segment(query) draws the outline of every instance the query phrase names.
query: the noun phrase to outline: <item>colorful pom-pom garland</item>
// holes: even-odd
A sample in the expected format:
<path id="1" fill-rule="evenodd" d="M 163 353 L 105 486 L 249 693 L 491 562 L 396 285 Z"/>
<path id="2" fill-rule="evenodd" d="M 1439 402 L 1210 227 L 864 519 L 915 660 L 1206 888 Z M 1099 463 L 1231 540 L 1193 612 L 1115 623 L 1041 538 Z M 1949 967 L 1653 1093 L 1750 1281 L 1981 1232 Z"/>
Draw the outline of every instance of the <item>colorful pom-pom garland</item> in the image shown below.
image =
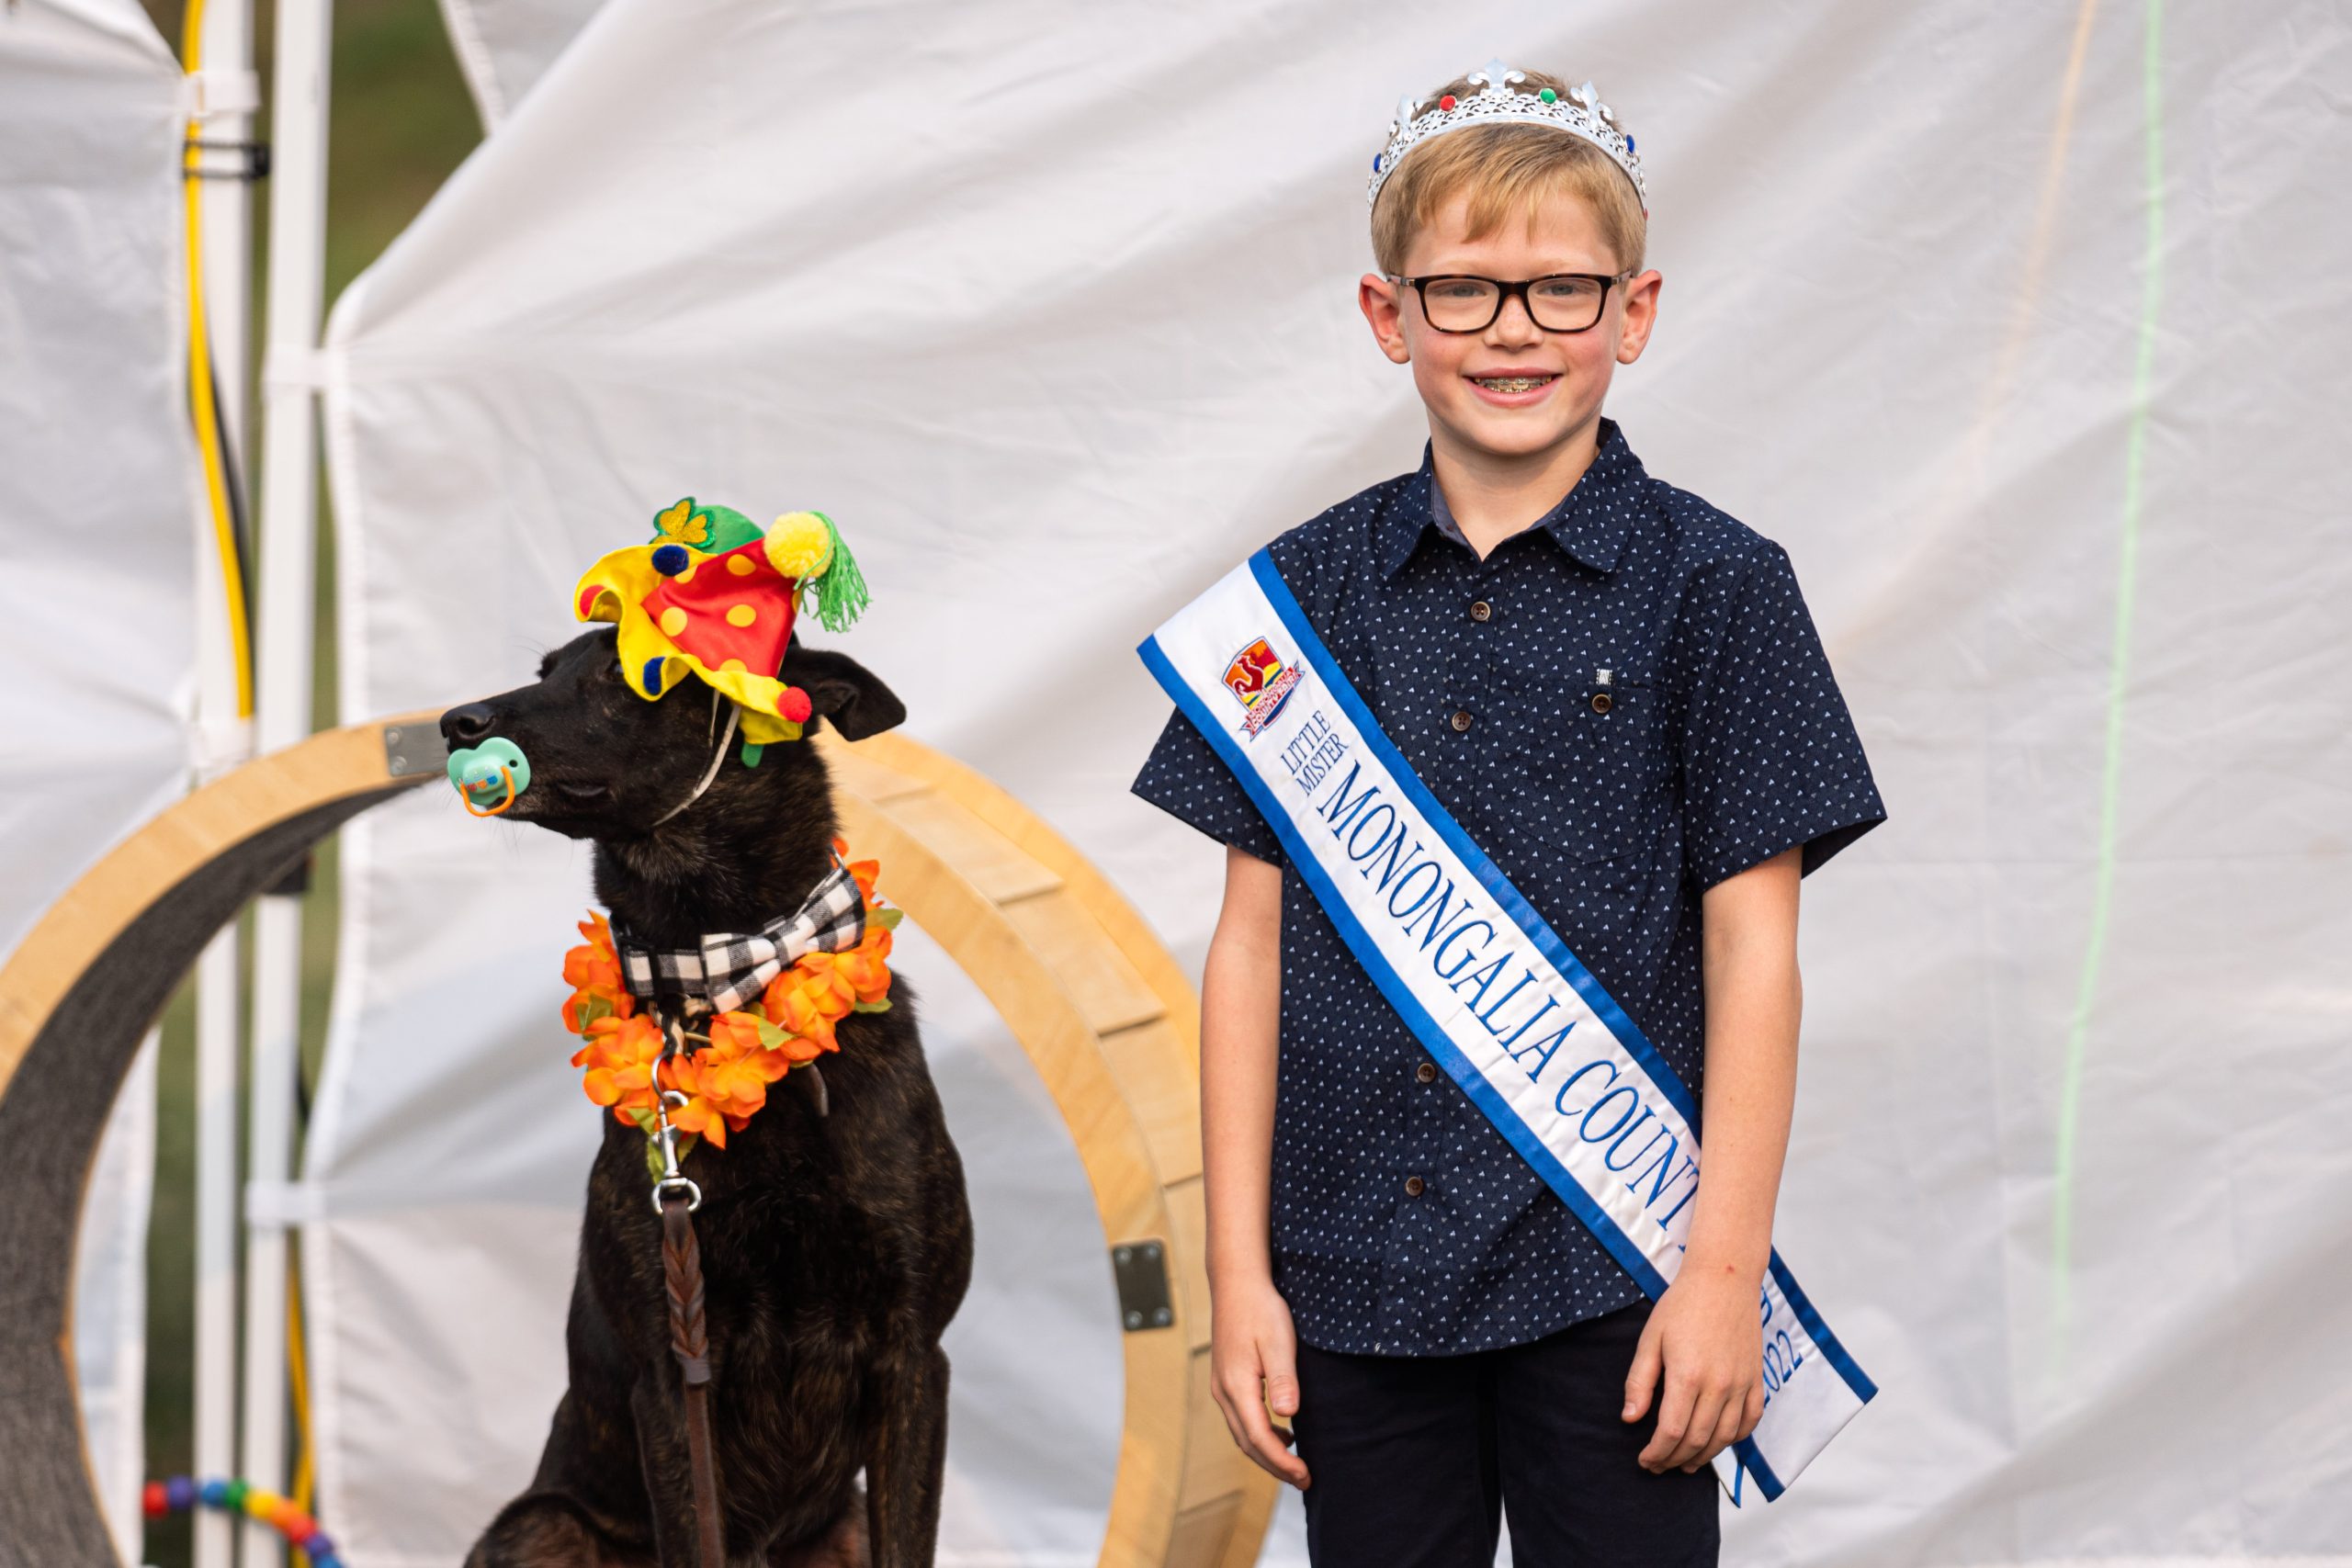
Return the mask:
<path id="1" fill-rule="evenodd" d="M 239 1479 L 198 1481 L 184 1475 L 147 1483 L 142 1493 L 142 1510 L 149 1519 L 190 1510 L 198 1503 L 222 1512 L 239 1514 L 275 1528 L 290 1545 L 309 1555 L 313 1568 L 344 1568 L 335 1545 L 311 1515 L 288 1499 Z"/>

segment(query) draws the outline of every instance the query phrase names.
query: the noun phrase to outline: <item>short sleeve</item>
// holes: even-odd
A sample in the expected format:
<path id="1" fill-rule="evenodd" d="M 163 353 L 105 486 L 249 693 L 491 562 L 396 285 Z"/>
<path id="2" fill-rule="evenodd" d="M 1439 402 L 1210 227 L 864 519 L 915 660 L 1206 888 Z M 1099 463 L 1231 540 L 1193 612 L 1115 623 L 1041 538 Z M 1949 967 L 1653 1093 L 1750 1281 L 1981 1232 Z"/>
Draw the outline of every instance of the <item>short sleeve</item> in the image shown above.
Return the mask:
<path id="1" fill-rule="evenodd" d="M 1277 866 L 1286 863 L 1278 840 L 1241 785 L 1196 728 L 1177 710 L 1171 716 L 1132 786 L 1134 793 L 1214 839 Z"/>
<path id="2" fill-rule="evenodd" d="M 1681 741 L 1682 804 L 1687 865 L 1701 892 L 1793 846 L 1803 845 L 1802 870 L 1808 874 L 1886 817 L 1857 732 L 1784 549 L 1765 540 L 1722 605 L 1699 629 L 1706 643 L 1685 714 Z"/>

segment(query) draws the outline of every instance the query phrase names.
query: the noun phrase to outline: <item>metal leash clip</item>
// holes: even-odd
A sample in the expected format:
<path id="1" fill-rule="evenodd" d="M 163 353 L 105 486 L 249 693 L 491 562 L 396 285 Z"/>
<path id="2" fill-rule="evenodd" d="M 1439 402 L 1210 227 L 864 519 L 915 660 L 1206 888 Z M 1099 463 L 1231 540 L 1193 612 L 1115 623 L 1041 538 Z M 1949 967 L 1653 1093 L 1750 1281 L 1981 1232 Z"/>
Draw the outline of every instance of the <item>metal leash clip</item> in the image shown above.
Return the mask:
<path id="1" fill-rule="evenodd" d="M 674 1145 L 675 1134 L 667 1113 L 670 1103 L 685 1104 L 689 1097 L 677 1090 L 662 1089 L 661 1078 L 662 1066 L 680 1052 L 682 1025 L 671 1019 L 666 1029 L 667 1043 L 650 1071 L 656 1094 L 657 1139 L 664 1166 L 663 1174 L 654 1180 L 651 1199 L 656 1214 L 662 1213 L 666 1195 L 675 1190 L 684 1193 L 689 1213 L 698 1209 L 703 1198 L 697 1184 L 680 1173 Z"/>

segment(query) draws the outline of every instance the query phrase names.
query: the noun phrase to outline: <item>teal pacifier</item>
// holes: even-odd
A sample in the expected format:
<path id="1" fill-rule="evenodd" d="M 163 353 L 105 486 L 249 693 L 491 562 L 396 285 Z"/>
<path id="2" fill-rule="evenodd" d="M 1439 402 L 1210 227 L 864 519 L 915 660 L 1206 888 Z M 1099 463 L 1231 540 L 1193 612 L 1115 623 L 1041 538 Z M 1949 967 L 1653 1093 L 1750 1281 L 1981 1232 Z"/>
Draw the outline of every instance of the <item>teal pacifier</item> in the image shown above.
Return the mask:
<path id="1" fill-rule="evenodd" d="M 529 784 L 530 767 L 521 749 L 507 739 L 492 737 L 478 747 L 456 749 L 449 753 L 447 771 L 451 783 L 458 790 L 469 811 L 475 816 L 493 816 L 504 813 Z"/>

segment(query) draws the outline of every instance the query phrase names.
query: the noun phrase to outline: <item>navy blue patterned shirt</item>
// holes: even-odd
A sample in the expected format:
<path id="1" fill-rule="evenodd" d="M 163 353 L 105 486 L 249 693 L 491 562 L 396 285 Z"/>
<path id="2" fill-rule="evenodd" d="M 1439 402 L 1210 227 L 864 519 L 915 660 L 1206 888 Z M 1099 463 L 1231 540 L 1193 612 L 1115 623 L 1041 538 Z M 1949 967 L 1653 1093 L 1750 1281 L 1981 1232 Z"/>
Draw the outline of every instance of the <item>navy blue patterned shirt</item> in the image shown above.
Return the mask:
<path id="1" fill-rule="evenodd" d="M 1426 451 L 1420 470 L 1379 484 L 1272 541 L 1272 560 L 1337 661 L 1414 770 L 1655 1044 L 1697 1099 L 1702 1089 L 1701 893 L 1793 845 L 1809 873 L 1886 815 L 1784 550 L 1693 495 L 1649 477 L 1612 421 L 1602 420 L 1596 459 L 1555 509 L 1479 559 L 1444 514 Z M 1133 788 L 1214 838 L 1283 867 L 1278 1081 L 1270 1209 L 1274 1278 L 1306 1344 L 1345 1353 L 1453 1354 L 1523 1342 L 1640 1299 L 1640 1290 L 1419 1043 L 1355 960 L 1239 784 L 1181 713 L 1171 717 Z"/>

